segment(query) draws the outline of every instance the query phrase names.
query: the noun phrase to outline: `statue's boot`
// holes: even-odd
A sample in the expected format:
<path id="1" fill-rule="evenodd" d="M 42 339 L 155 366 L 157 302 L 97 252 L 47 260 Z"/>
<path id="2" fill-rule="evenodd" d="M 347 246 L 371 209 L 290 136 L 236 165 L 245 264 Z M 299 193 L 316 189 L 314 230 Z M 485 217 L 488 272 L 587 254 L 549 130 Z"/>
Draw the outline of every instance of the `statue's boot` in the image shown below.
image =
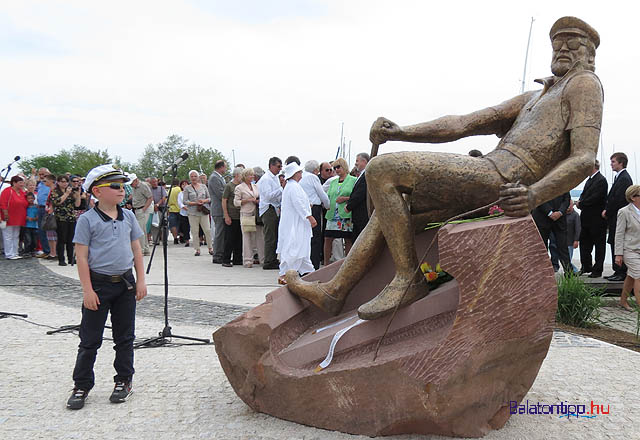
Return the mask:
<path id="1" fill-rule="evenodd" d="M 308 300 L 326 312 L 334 316 L 340 313 L 344 304 L 345 297 L 340 298 L 332 292 L 327 283 L 321 283 L 318 281 L 309 282 L 302 280 L 296 270 L 288 270 L 285 275 L 285 278 L 289 291 L 300 297 Z"/>
<path id="2" fill-rule="evenodd" d="M 358 314 L 361 319 L 368 320 L 376 319 L 392 312 L 398 304 L 402 307 L 412 303 L 424 297 L 430 292 L 425 278 L 422 273 L 418 273 L 414 278 L 413 282 L 396 276 L 378 295 L 366 303 L 362 304 L 358 309 Z"/>

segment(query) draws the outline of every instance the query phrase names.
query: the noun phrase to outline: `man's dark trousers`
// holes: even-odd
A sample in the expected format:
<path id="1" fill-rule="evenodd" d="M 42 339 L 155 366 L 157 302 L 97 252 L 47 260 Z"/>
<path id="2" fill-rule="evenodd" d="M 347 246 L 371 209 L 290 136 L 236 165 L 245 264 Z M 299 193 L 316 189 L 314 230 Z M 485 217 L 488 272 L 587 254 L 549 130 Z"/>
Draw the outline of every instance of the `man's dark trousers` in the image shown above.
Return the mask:
<path id="1" fill-rule="evenodd" d="M 565 243 L 565 246 L 557 245 L 557 249 L 559 260 L 563 267 L 565 273 L 571 273 L 573 272 L 568 252 L 566 230 L 567 229 L 566 222 L 566 218 L 563 216 L 556 221 L 548 220 L 553 223 L 545 222 L 537 225 L 538 229 L 547 249 L 549 249 L 549 238 L 552 231 L 556 238 L 556 244 Z"/>
<path id="2" fill-rule="evenodd" d="M 45 206 L 38 206 L 37 216 L 38 232 L 38 237 L 41 243 L 42 251 L 46 254 L 50 254 L 51 250 L 47 239 L 46 232 L 42 227 L 43 219 L 46 213 Z"/>
<path id="3" fill-rule="evenodd" d="M 606 244 L 607 224 L 605 220 L 600 218 L 601 222 L 597 223 L 589 222 L 582 222 L 582 227 L 580 237 L 580 256 L 582 269 L 590 273 L 602 274 L 606 252 Z M 592 266 L 592 251 L 595 246 L 595 262 Z"/>
<path id="4" fill-rule="evenodd" d="M 231 226 L 225 223 L 224 242 L 224 250 L 222 262 L 229 265 L 233 260 L 233 265 L 243 265 L 242 252 L 243 243 L 240 220 L 238 219 L 231 219 Z"/>
<path id="5" fill-rule="evenodd" d="M 92 280 L 93 289 L 97 294 L 100 302 L 97 312 L 82 307 L 82 317 L 80 331 L 80 341 L 77 358 L 73 374 L 73 378 L 76 388 L 90 390 L 94 385 L 94 373 L 93 369 L 98 348 L 102 345 L 104 327 L 109 311 L 111 312 L 111 320 L 115 354 L 114 367 L 117 373 L 113 381 L 130 381 L 134 373 L 133 361 L 134 357 L 133 349 L 135 322 L 136 298 L 135 279 L 130 271 L 126 278 L 133 288 L 129 289 L 124 282 L 115 283 Z"/>
<path id="6" fill-rule="evenodd" d="M 313 265 L 316 270 L 318 270 L 320 266 L 323 245 L 322 228 L 322 205 L 312 205 L 312 215 L 318 224 L 312 229 L 311 248 L 311 253 L 310 258 Z"/>
<path id="7" fill-rule="evenodd" d="M 279 218 L 274 207 L 270 205 L 268 209 L 263 214 L 261 217 L 264 227 L 263 229 L 265 246 L 264 250 L 265 254 L 263 267 L 267 266 L 276 265 L 278 264 L 276 253 L 278 238 L 278 234 Z"/>

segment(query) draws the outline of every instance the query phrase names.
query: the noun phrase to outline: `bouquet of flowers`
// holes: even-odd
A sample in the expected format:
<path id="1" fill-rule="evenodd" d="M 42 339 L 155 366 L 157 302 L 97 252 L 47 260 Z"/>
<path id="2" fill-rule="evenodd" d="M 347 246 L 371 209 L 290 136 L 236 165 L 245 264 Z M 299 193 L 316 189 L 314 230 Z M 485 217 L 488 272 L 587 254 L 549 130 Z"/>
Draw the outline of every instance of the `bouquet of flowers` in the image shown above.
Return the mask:
<path id="1" fill-rule="evenodd" d="M 431 291 L 432 290 L 444 283 L 453 279 L 453 277 L 441 268 L 440 263 L 436 264 L 435 271 L 427 262 L 423 262 L 420 267 L 427 281 L 427 283 Z"/>

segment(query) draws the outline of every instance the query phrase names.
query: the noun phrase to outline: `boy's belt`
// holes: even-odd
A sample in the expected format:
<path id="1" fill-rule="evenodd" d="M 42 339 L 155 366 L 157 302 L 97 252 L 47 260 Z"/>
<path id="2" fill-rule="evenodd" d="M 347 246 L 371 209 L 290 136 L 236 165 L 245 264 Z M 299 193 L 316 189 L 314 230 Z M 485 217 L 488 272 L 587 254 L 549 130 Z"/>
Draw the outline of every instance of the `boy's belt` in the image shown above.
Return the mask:
<path id="1" fill-rule="evenodd" d="M 132 271 L 130 268 L 128 271 L 120 275 L 108 275 L 100 274 L 90 270 L 90 277 L 92 280 L 105 282 L 116 283 L 124 282 L 128 289 L 128 290 L 132 290 L 133 286 L 127 279 L 128 276 L 132 276 Z"/>

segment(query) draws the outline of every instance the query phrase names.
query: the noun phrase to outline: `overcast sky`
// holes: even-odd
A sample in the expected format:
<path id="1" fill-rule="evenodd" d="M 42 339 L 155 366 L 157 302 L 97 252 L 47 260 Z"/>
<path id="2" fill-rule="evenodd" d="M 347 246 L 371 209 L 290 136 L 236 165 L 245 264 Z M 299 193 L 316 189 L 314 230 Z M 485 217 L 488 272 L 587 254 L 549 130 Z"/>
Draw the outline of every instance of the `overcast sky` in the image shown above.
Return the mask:
<path id="1" fill-rule="evenodd" d="M 602 36 L 596 59 L 596 72 L 604 85 L 605 103 L 602 137 L 608 174 L 608 158 L 614 148 L 630 156 L 629 170 L 635 181 L 639 89 L 635 84 L 640 62 L 634 29 L 638 26 L 635 12 L 600 1 L 466 2 L 309 0 L 149 1 L 0 1 L 0 129 L 2 136 L 0 168 L 14 157 L 56 152 L 76 144 L 103 149 L 128 161 L 137 161 L 147 144 L 161 142 L 174 133 L 206 147 L 213 147 L 247 165 L 265 167 L 269 156 L 298 155 L 302 160 L 335 158 L 342 123 L 352 154 L 370 150 L 368 131 L 375 118 L 382 115 L 404 126 L 445 115 L 466 113 L 498 103 L 520 93 L 531 16 L 534 20 L 525 89 L 538 88 L 533 79 L 550 75 L 549 26 L 562 15 L 576 15 L 591 24 Z M 381 152 L 417 149 L 463 153 L 474 147 L 486 153 L 497 145 L 496 136 L 472 138 L 452 144 L 429 145 L 392 143 L 381 146 Z"/>

